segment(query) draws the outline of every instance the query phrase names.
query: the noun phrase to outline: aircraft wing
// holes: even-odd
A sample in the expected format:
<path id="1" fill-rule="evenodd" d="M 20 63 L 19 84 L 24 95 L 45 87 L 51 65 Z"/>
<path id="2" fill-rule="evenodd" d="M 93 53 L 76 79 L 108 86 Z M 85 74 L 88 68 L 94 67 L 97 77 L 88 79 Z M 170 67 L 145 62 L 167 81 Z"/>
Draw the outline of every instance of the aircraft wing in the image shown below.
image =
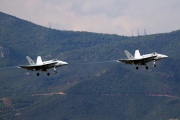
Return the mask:
<path id="1" fill-rule="evenodd" d="M 19 67 L 29 70 L 34 70 L 32 71 L 37 70 L 44 70 L 54 67 L 55 64 L 57 64 L 57 62 L 52 62 L 54 63 L 50 63 L 39 65 L 20 65 Z"/>
<path id="2" fill-rule="evenodd" d="M 127 64 L 134 64 L 134 61 L 133 60 L 125 59 L 120 59 L 119 61 L 123 62 Z"/>
<path id="3" fill-rule="evenodd" d="M 156 56 L 149 56 L 151 57 L 146 57 L 138 59 L 120 59 L 119 61 L 123 62 L 127 64 L 144 64 L 153 60 Z"/>
<path id="4" fill-rule="evenodd" d="M 153 60 L 154 60 L 154 58 L 158 57 L 156 56 L 152 55 L 154 56 L 145 57 L 138 60 L 138 59 L 135 61 L 141 61 L 145 63 L 149 62 Z"/>
<path id="5" fill-rule="evenodd" d="M 25 65 L 21 65 L 18 67 L 23 68 L 29 70 L 35 70 L 37 66 Z"/>

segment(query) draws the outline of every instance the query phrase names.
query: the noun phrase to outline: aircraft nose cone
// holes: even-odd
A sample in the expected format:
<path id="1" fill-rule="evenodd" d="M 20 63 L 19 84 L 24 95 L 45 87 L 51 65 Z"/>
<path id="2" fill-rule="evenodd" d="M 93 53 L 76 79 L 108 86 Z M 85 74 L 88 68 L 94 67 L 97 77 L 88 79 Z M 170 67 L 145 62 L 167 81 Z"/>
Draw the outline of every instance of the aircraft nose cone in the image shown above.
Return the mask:
<path id="1" fill-rule="evenodd" d="M 64 65 L 68 65 L 68 63 L 66 62 L 64 62 Z"/>
<path id="2" fill-rule="evenodd" d="M 167 55 L 161 55 L 161 59 L 164 59 L 168 57 Z"/>
<path id="3" fill-rule="evenodd" d="M 163 55 L 164 59 L 165 58 L 169 57 L 167 55 Z"/>

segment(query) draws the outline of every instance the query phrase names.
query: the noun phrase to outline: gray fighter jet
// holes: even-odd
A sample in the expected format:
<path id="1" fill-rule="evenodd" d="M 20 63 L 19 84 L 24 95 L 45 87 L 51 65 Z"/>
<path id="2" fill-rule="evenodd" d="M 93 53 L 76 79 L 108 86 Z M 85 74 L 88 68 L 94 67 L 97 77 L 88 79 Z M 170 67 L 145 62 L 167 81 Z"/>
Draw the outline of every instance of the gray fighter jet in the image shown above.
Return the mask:
<path id="1" fill-rule="evenodd" d="M 47 72 L 47 76 L 51 75 L 50 74 L 47 70 L 47 69 L 54 68 L 54 72 L 55 74 L 57 73 L 56 68 L 56 67 L 60 67 L 65 65 L 69 65 L 67 64 L 69 63 L 55 59 L 47 61 L 42 61 L 41 56 L 38 56 L 37 59 L 36 63 L 28 56 L 26 56 L 26 58 L 28 61 L 30 65 L 20 65 L 19 67 L 23 68 L 28 70 L 37 71 L 37 76 L 41 75 L 40 74 L 39 71 L 42 71 Z"/>
<path id="2" fill-rule="evenodd" d="M 128 59 L 120 59 L 119 61 L 123 62 L 127 64 L 135 64 L 136 66 L 137 71 L 140 65 L 145 65 L 146 69 L 148 69 L 148 66 L 145 64 L 152 61 L 153 63 L 153 67 L 156 67 L 156 61 L 167 58 L 168 57 L 167 55 L 159 54 L 155 52 L 150 54 L 140 55 L 140 54 L 139 50 L 135 50 L 135 52 L 134 56 L 130 54 L 127 50 L 124 51 Z"/>

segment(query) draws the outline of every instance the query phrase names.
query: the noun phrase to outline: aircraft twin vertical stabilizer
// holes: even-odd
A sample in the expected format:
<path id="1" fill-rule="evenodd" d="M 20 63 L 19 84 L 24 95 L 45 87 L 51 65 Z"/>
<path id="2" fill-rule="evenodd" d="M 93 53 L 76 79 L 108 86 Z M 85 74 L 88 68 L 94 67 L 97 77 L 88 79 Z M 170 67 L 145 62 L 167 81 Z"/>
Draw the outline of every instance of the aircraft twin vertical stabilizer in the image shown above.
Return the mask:
<path id="1" fill-rule="evenodd" d="M 161 54 L 156 53 L 156 52 L 154 53 L 142 55 L 140 54 L 139 50 L 135 50 L 134 58 L 126 49 L 125 51 L 124 51 L 128 59 L 120 59 L 119 61 L 123 62 L 127 64 L 135 64 L 136 66 L 137 71 L 139 67 L 137 66 L 144 65 L 145 65 L 146 69 L 148 69 L 148 66 L 145 64 L 152 61 L 153 62 L 153 66 L 156 67 L 156 61 L 163 59 L 168 57 L 168 56 Z"/>

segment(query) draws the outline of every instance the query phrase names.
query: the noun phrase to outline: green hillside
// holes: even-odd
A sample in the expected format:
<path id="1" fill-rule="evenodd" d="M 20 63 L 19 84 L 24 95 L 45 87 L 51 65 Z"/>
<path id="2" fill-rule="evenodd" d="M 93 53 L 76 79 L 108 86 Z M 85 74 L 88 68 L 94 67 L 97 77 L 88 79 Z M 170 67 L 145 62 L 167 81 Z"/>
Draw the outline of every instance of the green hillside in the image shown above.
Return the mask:
<path id="1" fill-rule="evenodd" d="M 0 68 L 20 65 L 21 64 L 29 64 L 25 58 L 28 54 L 34 61 L 39 54 L 45 60 L 56 58 L 67 62 L 70 64 L 58 69 L 58 74 L 54 75 L 52 70 L 48 71 L 52 74 L 48 76 L 43 72 L 38 78 L 35 72 L 28 71 L 24 69 L 16 68 L 0 70 L 0 120 L 8 119 L 17 120 L 32 120 L 36 119 L 51 120 L 117 120 L 125 119 L 130 120 L 150 120 L 155 119 L 159 120 L 180 119 L 179 111 L 180 107 L 180 52 L 179 48 L 180 44 L 180 30 L 162 34 L 158 34 L 134 37 L 86 32 L 80 32 L 57 30 L 44 27 L 35 24 L 0 12 Z M 157 62 L 157 67 L 153 69 L 152 63 L 148 63 L 149 71 L 143 66 L 137 71 L 134 66 L 124 64 L 113 61 L 121 58 L 125 58 L 124 50 L 134 53 L 135 49 L 139 49 L 142 54 L 157 52 L 168 55 L 168 58 Z M 112 62 L 97 63 L 95 62 L 112 61 Z"/>

